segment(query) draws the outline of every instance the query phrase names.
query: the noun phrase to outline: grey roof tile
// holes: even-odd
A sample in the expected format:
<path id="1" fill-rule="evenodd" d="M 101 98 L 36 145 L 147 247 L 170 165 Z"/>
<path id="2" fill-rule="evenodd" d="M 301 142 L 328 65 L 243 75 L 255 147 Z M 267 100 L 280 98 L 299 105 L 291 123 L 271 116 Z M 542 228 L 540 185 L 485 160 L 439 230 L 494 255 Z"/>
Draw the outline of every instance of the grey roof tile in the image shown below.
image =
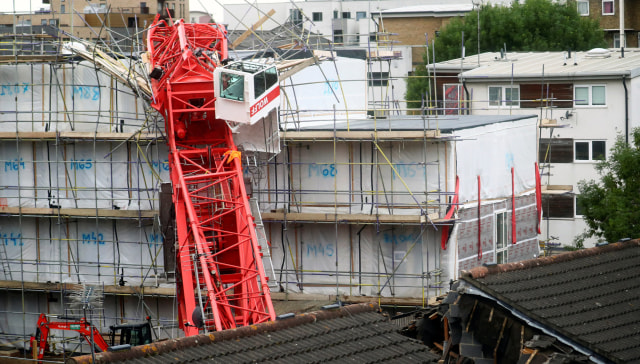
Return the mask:
<path id="1" fill-rule="evenodd" d="M 412 359 L 418 358 L 417 362 L 437 362 L 439 357 L 429 352 L 428 347 L 419 342 L 399 334 L 388 318 L 377 312 L 375 305 L 353 305 L 344 307 L 336 311 L 323 311 L 312 313 L 314 319 L 310 320 L 301 315 L 291 319 L 256 325 L 251 328 L 236 329 L 234 338 L 220 334 L 218 338 L 211 343 L 158 354 L 154 356 L 144 357 L 134 357 L 122 363 L 137 363 L 142 364 L 163 362 L 172 363 L 322 363 L 330 362 L 351 363 L 368 363 L 398 361 L 405 355 L 410 355 Z"/>
<path id="2" fill-rule="evenodd" d="M 640 240 L 626 242 L 570 253 L 555 257 L 502 265 L 492 268 L 480 268 L 463 274 L 463 279 L 499 300 L 503 301 L 544 325 L 569 337 L 576 342 L 613 361 L 620 362 L 640 360 Z"/>

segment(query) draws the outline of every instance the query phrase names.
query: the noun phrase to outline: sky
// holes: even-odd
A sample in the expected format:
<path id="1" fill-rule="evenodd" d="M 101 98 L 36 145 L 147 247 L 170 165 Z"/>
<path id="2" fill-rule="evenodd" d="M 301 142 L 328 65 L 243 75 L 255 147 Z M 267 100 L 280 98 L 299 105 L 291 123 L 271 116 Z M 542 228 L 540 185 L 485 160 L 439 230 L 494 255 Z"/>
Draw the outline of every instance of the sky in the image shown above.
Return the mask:
<path id="1" fill-rule="evenodd" d="M 41 8 L 48 8 L 50 5 L 43 5 L 41 0 L 16 0 L 0 0 L 0 13 L 7 12 L 18 12 L 27 12 L 39 10 Z M 190 10 L 207 11 L 216 15 L 222 13 L 222 9 L 215 0 L 190 0 Z M 234 2 L 242 2 L 242 0 L 224 0 L 225 3 Z M 74 0 L 77 1 L 88 1 L 86 0 Z M 217 0 L 222 3 L 223 1 Z"/>

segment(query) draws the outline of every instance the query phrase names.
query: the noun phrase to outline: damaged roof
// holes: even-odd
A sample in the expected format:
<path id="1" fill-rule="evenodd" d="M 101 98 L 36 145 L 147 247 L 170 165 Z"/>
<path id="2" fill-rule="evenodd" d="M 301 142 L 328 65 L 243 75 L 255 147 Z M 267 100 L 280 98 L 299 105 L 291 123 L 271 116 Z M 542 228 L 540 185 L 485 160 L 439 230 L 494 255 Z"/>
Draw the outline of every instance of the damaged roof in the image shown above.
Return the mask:
<path id="1" fill-rule="evenodd" d="M 481 291 L 480 295 L 495 301 L 526 321 L 567 343 L 583 353 L 594 356 L 602 361 L 619 363 L 640 362 L 640 240 L 631 240 L 604 246 L 548 257 L 521 262 L 479 267 L 462 273 L 461 279 Z"/>
<path id="2" fill-rule="evenodd" d="M 274 363 L 279 362 L 302 363 L 325 363 L 338 362 L 371 363 L 393 362 L 400 363 L 436 363 L 439 358 L 420 342 L 399 334 L 397 326 L 390 322 L 388 317 L 380 313 L 377 304 L 357 304 L 334 309 L 302 314 L 290 318 L 201 335 L 158 342 L 147 345 L 135 347 L 128 351 L 99 353 L 95 355 L 95 363 L 201 363 Z M 73 363 L 90 363 L 92 359 L 91 354 L 67 360 Z"/>

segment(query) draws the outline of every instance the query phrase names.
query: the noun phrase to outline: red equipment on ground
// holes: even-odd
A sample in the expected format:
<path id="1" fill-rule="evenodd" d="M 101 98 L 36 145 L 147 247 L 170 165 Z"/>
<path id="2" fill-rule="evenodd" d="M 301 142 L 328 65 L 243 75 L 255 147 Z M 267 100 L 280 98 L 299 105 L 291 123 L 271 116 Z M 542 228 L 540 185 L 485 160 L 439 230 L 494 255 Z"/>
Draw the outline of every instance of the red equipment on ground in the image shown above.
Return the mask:
<path id="1" fill-rule="evenodd" d="M 140 323 L 128 323 L 110 326 L 109 338 L 110 340 L 110 346 L 104 339 L 97 329 L 89 322 L 84 318 L 67 318 L 75 321 L 55 322 L 50 322 L 43 312 L 39 317 L 35 336 L 31 336 L 31 344 L 32 350 L 37 350 L 37 360 L 43 359 L 45 351 L 48 351 L 48 344 L 47 340 L 51 330 L 62 330 L 78 332 L 89 344 L 93 343 L 94 348 L 104 352 L 110 349 L 123 349 L 144 344 L 148 344 L 152 342 L 152 330 L 149 316 L 146 322 Z"/>
<path id="2" fill-rule="evenodd" d="M 245 189 L 240 156 L 232 137 L 232 132 L 225 121 L 216 118 L 214 87 L 214 72 L 227 58 L 226 28 L 217 24 L 185 24 L 181 19 L 170 24 L 157 18 L 148 31 L 148 46 L 152 70 L 151 75 L 154 101 L 152 105 L 165 119 L 176 220 L 177 242 L 177 290 L 180 326 L 188 337 L 199 333 L 199 328 L 222 330 L 276 319 L 261 258 L 261 254 Z"/>
<path id="3" fill-rule="evenodd" d="M 89 344 L 93 343 L 101 351 L 107 351 L 109 347 L 102 336 L 95 327 L 90 324 L 85 318 L 81 318 L 77 321 L 63 322 L 52 322 L 48 321 L 47 317 L 44 313 L 39 315 L 35 337 L 31 339 L 32 350 L 37 349 L 37 359 L 39 360 L 43 359 L 45 350 L 48 350 L 47 340 L 50 332 L 50 330 L 60 330 L 75 331 L 82 335 Z"/>

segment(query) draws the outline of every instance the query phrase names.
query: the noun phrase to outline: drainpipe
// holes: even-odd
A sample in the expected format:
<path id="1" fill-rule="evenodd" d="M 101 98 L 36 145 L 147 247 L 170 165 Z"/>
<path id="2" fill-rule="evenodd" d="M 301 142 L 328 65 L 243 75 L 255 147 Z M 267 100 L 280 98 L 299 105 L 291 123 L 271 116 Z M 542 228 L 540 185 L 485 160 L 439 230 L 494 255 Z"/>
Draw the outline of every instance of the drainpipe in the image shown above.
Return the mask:
<path id="1" fill-rule="evenodd" d="M 629 127 L 628 106 L 629 108 L 628 101 L 628 89 L 626 83 L 626 76 L 622 76 L 622 82 L 624 89 L 625 95 L 624 99 L 625 111 L 625 142 L 627 146 L 629 143 Z"/>
<path id="2" fill-rule="evenodd" d="M 466 85 L 466 83 L 463 78 L 462 82 L 465 93 L 467 106 L 466 109 L 466 114 L 469 115 L 470 115 L 470 105 L 471 107 L 470 95 Z M 626 86 L 625 87 L 626 89 Z"/>
<path id="3" fill-rule="evenodd" d="M 624 6 L 625 0 L 619 0 L 619 10 L 620 16 L 619 14 L 620 38 L 620 45 L 621 49 L 626 47 L 625 27 L 625 21 L 624 17 L 625 15 L 625 11 Z"/>

